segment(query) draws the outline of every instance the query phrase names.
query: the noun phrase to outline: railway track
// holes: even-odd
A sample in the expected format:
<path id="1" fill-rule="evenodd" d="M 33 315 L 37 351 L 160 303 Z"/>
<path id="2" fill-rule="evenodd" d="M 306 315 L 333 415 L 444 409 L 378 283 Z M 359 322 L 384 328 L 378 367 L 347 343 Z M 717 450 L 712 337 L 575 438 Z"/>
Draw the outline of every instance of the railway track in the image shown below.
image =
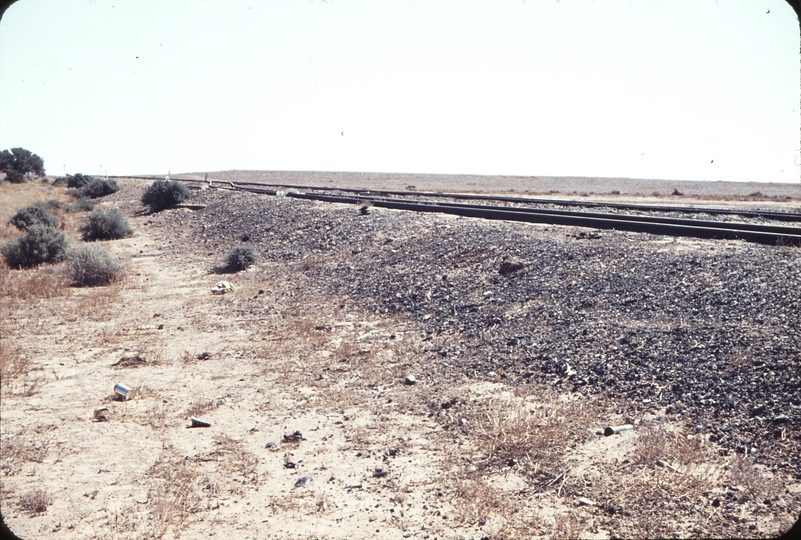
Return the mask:
<path id="1" fill-rule="evenodd" d="M 555 200 L 534 198 L 409 191 L 375 190 L 245 182 L 211 181 L 213 187 L 326 202 L 362 205 L 410 211 L 441 213 L 476 218 L 618 230 L 672 236 L 718 239 L 735 239 L 773 245 L 801 245 L 801 227 L 771 224 L 723 221 L 566 209 L 539 208 L 527 206 L 503 206 L 456 201 L 479 201 L 522 204 L 543 204 L 576 208 L 608 208 L 653 213 L 665 213 L 702 214 L 801 223 L 801 213 L 703 207 L 685 207 Z M 187 183 L 207 183 L 199 179 L 174 178 Z"/>

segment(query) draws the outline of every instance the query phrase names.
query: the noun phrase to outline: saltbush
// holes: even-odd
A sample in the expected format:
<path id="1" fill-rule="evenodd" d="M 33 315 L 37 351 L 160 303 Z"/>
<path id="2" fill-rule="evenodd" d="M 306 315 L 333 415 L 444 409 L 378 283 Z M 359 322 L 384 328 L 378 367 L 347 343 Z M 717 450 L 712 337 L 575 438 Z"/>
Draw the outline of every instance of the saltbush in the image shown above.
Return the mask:
<path id="1" fill-rule="evenodd" d="M 72 188 L 81 188 L 88 184 L 95 179 L 94 177 L 80 173 L 76 173 L 75 175 L 68 175 L 66 179 L 66 183 L 67 187 Z M 62 179 L 57 179 L 58 182 Z"/>
<path id="2" fill-rule="evenodd" d="M 189 196 L 190 192 L 188 188 L 183 184 L 179 182 L 168 180 L 156 180 L 152 185 L 148 187 L 140 200 L 143 204 L 150 207 L 151 212 L 156 212 L 183 202 Z"/>
<path id="3" fill-rule="evenodd" d="M 71 280 L 73 286 L 94 286 L 107 285 L 122 279 L 125 275 L 124 267 L 116 257 L 107 250 L 97 246 L 89 245 L 80 245 L 68 251 L 66 259 L 67 274 Z"/>
<path id="4" fill-rule="evenodd" d="M 109 180 L 90 177 L 84 177 L 80 182 L 73 182 L 79 187 L 74 187 L 67 192 L 77 198 L 85 199 L 88 198 L 92 199 L 102 197 L 116 192 L 120 189 L 115 180 Z M 76 177 L 70 177 L 71 180 Z M 84 181 L 87 178 L 90 180 Z"/>
<path id="5" fill-rule="evenodd" d="M 99 179 L 93 178 L 90 182 L 77 190 L 77 196 L 80 198 L 88 198 L 93 199 L 105 196 L 116 192 L 120 190 L 119 186 L 115 180 Z"/>
<path id="6" fill-rule="evenodd" d="M 132 229 L 127 219 L 119 208 L 115 208 L 105 211 L 101 208 L 97 208 L 89 214 L 87 223 L 80 228 L 84 240 L 88 241 L 97 240 L 107 240 L 124 238 L 132 233 Z"/>
<path id="7" fill-rule="evenodd" d="M 30 205 L 19 210 L 9 219 L 8 223 L 16 227 L 21 230 L 27 230 L 34 225 L 41 225 L 49 227 L 55 227 L 59 224 L 57 218 L 40 205 Z"/>
<path id="8" fill-rule="evenodd" d="M 0 249 L 8 265 L 13 268 L 28 268 L 44 263 L 55 262 L 63 259 L 69 243 L 64 233 L 51 227 L 39 224 L 31 226 L 26 233 L 5 243 Z"/>
<path id="9" fill-rule="evenodd" d="M 10 183 L 19 184 L 24 183 L 28 180 L 25 175 L 17 171 L 13 170 L 8 170 L 6 174 L 5 180 Z"/>
<path id="10" fill-rule="evenodd" d="M 75 203 L 66 208 L 68 211 L 73 213 L 89 211 L 93 210 L 95 207 L 95 203 L 88 199 L 80 199 Z"/>
<path id="11" fill-rule="evenodd" d="M 233 271 L 245 270 L 251 266 L 256 262 L 258 255 L 254 247 L 242 245 L 234 248 L 227 254 L 227 268 Z"/>

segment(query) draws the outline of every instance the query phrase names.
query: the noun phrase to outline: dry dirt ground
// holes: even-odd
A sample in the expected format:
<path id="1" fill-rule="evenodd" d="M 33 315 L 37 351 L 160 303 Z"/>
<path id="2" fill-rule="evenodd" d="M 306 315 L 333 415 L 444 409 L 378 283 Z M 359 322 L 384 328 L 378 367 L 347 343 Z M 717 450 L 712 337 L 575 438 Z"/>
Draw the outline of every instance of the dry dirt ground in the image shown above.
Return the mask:
<path id="1" fill-rule="evenodd" d="M 593 395 L 498 375 L 468 376 L 457 357 L 440 354 L 447 336 L 428 333 L 425 314 L 419 320 L 401 311 L 374 309 L 372 299 L 310 287 L 312 272 L 318 281 L 348 260 L 298 254 L 305 219 L 358 219 L 355 208 L 211 190 L 195 191 L 192 201 L 212 208 L 234 196 L 240 204 L 296 211 L 295 237 L 264 229 L 260 261 L 244 273 L 215 273 L 238 232 L 223 234 L 199 212 L 181 208 L 147 215 L 138 202 L 146 182 L 120 179 L 121 191 L 99 201 L 105 207 L 121 207 L 135 230 L 131 237 L 102 244 L 122 259 L 129 275 L 121 282 L 104 288 L 70 288 L 59 265 L 30 270 L 0 269 L 0 357 L 2 361 L 1 508 L 6 525 L 21 538 L 452 538 L 769 537 L 786 532 L 801 513 L 801 481 L 792 468 L 769 468 L 746 454 L 728 452 L 663 408 L 631 406 L 623 396 Z M 388 252 L 387 236 L 429 235 L 470 222 L 473 231 L 525 233 L 531 242 L 579 243 L 572 228 L 522 224 L 504 224 L 433 215 L 409 219 L 394 211 L 374 209 L 389 225 L 378 223 L 370 238 Z M 0 185 L 0 219 L 4 225 L 15 209 L 37 200 L 70 200 L 62 189 L 32 182 L 23 186 Z M 628 234 L 643 249 L 679 254 L 708 252 L 712 241 L 679 240 Z M 779 442 L 797 455 L 799 435 L 796 409 Z M 83 215 L 54 210 L 75 242 Z M 371 246 L 349 244 L 347 238 L 324 238 L 354 256 Z M 134 388 L 128 401 L 114 400 L 113 387 L 119 382 Z M 606 438 L 597 430 L 630 422 L 635 428 Z M 222 279 L 233 284 L 235 291 L 215 296 L 210 291 Z M 799 248 L 780 248 L 798 269 Z M 108 407 L 108 421 L 96 421 L 93 410 Z M 209 422 L 211 427 L 190 428 L 190 416 Z M 459 278 L 469 290 L 472 278 L 469 267 Z M 2 225 L 2 239 L 18 234 L 13 227 Z M 798 209 L 798 199 L 769 203 Z"/>

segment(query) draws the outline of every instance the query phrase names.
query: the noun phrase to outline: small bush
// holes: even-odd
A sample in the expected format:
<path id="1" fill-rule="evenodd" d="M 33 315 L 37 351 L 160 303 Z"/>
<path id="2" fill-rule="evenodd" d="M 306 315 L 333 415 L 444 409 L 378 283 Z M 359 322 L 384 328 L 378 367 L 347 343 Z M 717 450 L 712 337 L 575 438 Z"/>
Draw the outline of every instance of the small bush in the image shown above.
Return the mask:
<path id="1" fill-rule="evenodd" d="M 67 177 L 58 177 L 53 180 L 52 185 L 52 186 L 57 187 L 63 187 L 68 186 L 69 182 L 69 178 Z"/>
<path id="2" fill-rule="evenodd" d="M 8 265 L 13 268 L 28 268 L 44 263 L 55 262 L 63 259 L 68 246 L 67 238 L 62 232 L 44 225 L 37 224 L 31 226 L 24 235 L 13 239 L 5 243 L 0 249 Z"/>
<path id="3" fill-rule="evenodd" d="M 93 199 L 105 196 L 116 192 L 120 189 L 116 181 L 92 178 L 89 182 L 78 188 L 70 190 L 69 193 L 77 198 L 85 199 L 86 198 Z"/>
<path id="4" fill-rule="evenodd" d="M 227 256 L 227 267 L 231 270 L 237 271 L 246 269 L 254 264 L 258 257 L 256 250 L 251 246 L 237 246 L 230 251 Z"/>
<path id="5" fill-rule="evenodd" d="M 17 171 L 9 170 L 6 174 L 6 181 L 11 183 L 18 184 L 24 183 L 28 180 L 25 175 Z"/>
<path id="6" fill-rule="evenodd" d="M 35 202 L 32 206 L 39 207 L 48 210 L 55 208 L 62 208 L 62 202 L 56 199 L 51 199 L 47 201 L 42 200 Z"/>
<path id="7" fill-rule="evenodd" d="M 106 212 L 102 208 L 97 208 L 89 214 L 87 223 L 80 228 L 84 240 L 88 241 L 97 240 L 106 240 L 123 238 L 131 234 L 132 229 L 128 221 L 119 208 L 114 208 Z"/>
<path id="8" fill-rule="evenodd" d="M 167 180 L 156 180 L 145 192 L 140 200 L 144 205 L 149 206 L 152 212 L 156 212 L 183 202 L 190 194 L 189 190 L 183 183 Z"/>
<path id="9" fill-rule="evenodd" d="M 56 227 L 58 224 L 58 219 L 45 209 L 38 205 L 30 205 L 19 210 L 10 218 L 8 223 L 16 227 L 21 230 L 27 230 L 34 225 L 41 225 L 49 227 Z"/>
<path id="10" fill-rule="evenodd" d="M 80 199 L 75 203 L 66 208 L 68 211 L 74 213 L 80 212 L 91 211 L 95 208 L 95 204 L 91 200 L 87 199 Z"/>
<path id="11" fill-rule="evenodd" d="M 122 279 L 125 275 L 125 269 L 116 257 L 108 251 L 97 246 L 81 245 L 70 250 L 67 255 L 67 273 L 74 286 L 94 286 L 107 285 Z"/>
<path id="12" fill-rule="evenodd" d="M 37 489 L 21 496 L 19 504 L 24 509 L 32 515 L 44 513 L 52 502 L 52 497 L 44 491 Z"/>
<path id="13" fill-rule="evenodd" d="M 68 175 L 66 179 L 66 183 L 67 187 L 74 188 L 81 188 L 88 184 L 96 178 L 86 175 L 79 173 L 74 174 L 76 175 Z"/>

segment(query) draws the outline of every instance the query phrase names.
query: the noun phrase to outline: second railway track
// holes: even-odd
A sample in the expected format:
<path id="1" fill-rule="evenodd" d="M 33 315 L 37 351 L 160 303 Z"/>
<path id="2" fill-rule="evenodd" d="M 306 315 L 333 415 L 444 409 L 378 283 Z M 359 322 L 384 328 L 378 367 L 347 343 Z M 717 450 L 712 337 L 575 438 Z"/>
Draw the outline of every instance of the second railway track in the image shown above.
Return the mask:
<path id="1" fill-rule="evenodd" d="M 541 204 L 590 208 L 608 208 L 656 213 L 668 212 L 725 216 L 737 215 L 746 218 L 756 218 L 786 222 L 801 222 L 801 214 L 796 213 L 754 210 L 739 210 L 723 208 L 658 206 L 574 201 L 429 192 L 374 190 L 279 184 L 264 184 L 249 182 L 213 181 L 208 185 L 223 188 L 326 202 L 364 205 L 410 211 L 443 213 L 467 217 L 617 230 L 663 235 L 712 239 L 735 239 L 773 245 L 801 245 L 801 227 L 772 224 L 706 220 L 623 213 L 543 208 L 524 206 L 502 206 L 455 201 L 464 200 L 524 204 Z M 204 184 L 204 180 L 174 178 L 181 181 Z"/>

